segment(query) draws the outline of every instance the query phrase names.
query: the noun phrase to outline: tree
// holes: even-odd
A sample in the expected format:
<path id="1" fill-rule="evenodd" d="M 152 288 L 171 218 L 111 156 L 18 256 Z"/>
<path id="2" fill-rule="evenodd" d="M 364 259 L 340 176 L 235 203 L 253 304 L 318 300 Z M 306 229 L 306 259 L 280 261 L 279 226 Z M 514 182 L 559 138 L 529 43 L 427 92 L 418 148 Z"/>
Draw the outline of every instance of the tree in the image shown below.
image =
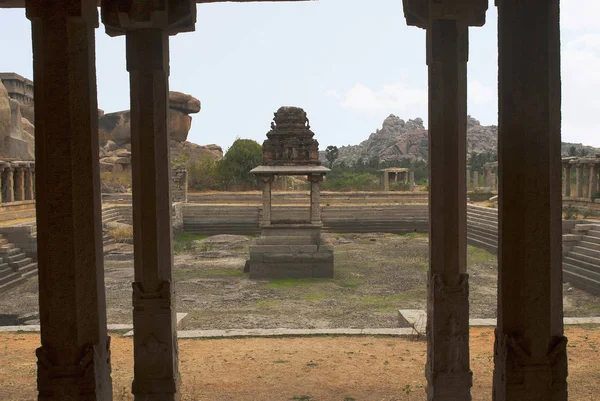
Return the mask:
<path id="1" fill-rule="evenodd" d="M 251 189 L 257 187 L 256 178 L 249 171 L 260 165 L 262 161 L 262 146 L 254 140 L 242 139 L 237 138 L 227 151 L 222 160 L 218 166 L 218 175 L 223 187 L 227 189 Z"/>
<path id="2" fill-rule="evenodd" d="M 329 163 L 329 167 L 332 168 L 335 161 L 338 157 L 339 155 L 339 151 L 337 147 L 338 146 L 333 146 L 331 145 L 326 148 L 325 153 L 326 151 L 326 158 Z"/>
<path id="3" fill-rule="evenodd" d="M 577 151 L 576 147 L 572 145 L 571 147 L 570 145 L 568 152 L 568 156 L 574 157 L 572 156 L 577 156 Z"/>

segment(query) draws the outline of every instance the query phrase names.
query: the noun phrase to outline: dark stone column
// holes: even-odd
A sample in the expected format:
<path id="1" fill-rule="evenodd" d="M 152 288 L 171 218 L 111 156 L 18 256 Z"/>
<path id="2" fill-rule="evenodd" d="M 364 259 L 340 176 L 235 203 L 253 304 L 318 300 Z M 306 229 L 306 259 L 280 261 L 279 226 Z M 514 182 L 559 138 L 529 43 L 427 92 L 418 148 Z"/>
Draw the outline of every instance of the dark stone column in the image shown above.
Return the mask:
<path id="1" fill-rule="evenodd" d="M 499 266 L 498 297 L 498 318 L 495 347 L 494 401 L 567 401 L 567 340 L 563 333 L 562 279 L 561 174 L 561 106 L 559 0 L 528 1 L 516 0 L 497 0 L 499 33 L 499 128 L 498 141 L 500 174 L 498 262 Z"/>
<path id="2" fill-rule="evenodd" d="M 581 163 L 576 164 L 576 196 L 580 198 L 583 197 L 583 167 Z"/>
<path id="3" fill-rule="evenodd" d="M 483 25 L 488 2 L 475 0 L 458 3 L 454 1 L 434 0 L 428 1 L 404 0 L 404 10 L 408 24 L 427 29 L 427 61 L 429 72 L 429 219 L 430 257 L 427 311 L 427 337 L 428 343 L 426 371 L 428 400 L 443 401 L 471 400 L 472 373 L 470 369 L 469 336 L 468 276 L 466 270 L 466 148 L 468 26 Z"/>
<path id="4" fill-rule="evenodd" d="M 564 196 L 566 197 L 570 197 L 571 195 L 571 165 L 567 163 L 564 166 L 565 177 L 564 178 Z"/>
<path id="5" fill-rule="evenodd" d="M 25 183 L 24 168 L 18 166 L 15 170 L 14 174 L 15 178 L 15 201 L 21 201 L 25 200 Z"/>
<path id="6" fill-rule="evenodd" d="M 39 400 L 49 401 L 82 400 L 112 400 L 109 339 L 106 330 L 106 315 L 104 286 L 98 146 L 98 135 L 94 30 L 98 24 L 96 2 L 91 0 L 52 1 L 40 0 L 26 0 L 27 15 L 32 24 L 36 135 L 35 155 L 39 173 L 36 191 L 39 198 L 36 209 L 37 222 L 39 295 L 41 330 L 41 346 L 37 351 Z"/>
<path id="7" fill-rule="evenodd" d="M 309 175 L 310 187 L 310 219 L 312 224 L 322 224 L 321 214 L 320 197 L 320 184 L 324 177 L 320 175 Z"/>
<path id="8" fill-rule="evenodd" d="M 15 197 L 14 196 L 14 168 L 10 167 L 5 167 L 4 172 L 5 179 L 3 183 L 4 185 L 4 202 L 14 202 Z"/>
<path id="9" fill-rule="evenodd" d="M 33 171 L 31 170 L 35 167 L 29 166 L 25 171 L 25 200 L 33 200 L 34 198 L 33 183 Z"/>
<path id="10" fill-rule="evenodd" d="M 262 184 L 263 188 L 263 195 L 262 193 L 263 201 L 263 211 L 261 224 L 267 226 L 271 224 L 272 208 L 272 185 L 274 180 L 274 176 L 260 176 L 259 178 Z"/>
<path id="11" fill-rule="evenodd" d="M 590 164 L 589 182 L 588 191 L 588 198 L 591 202 L 592 201 L 596 195 L 597 191 L 598 177 L 598 169 L 596 164 Z"/>
<path id="12" fill-rule="evenodd" d="M 169 62 L 169 34 L 192 29 L 195 21 L 196 4 L 189 1 L 137 2 L 130 0 L 103 0 L 102 5 L 103 20 L 110 35 L 126 34 L 127 69 L 130 74 L 131 112 L 131 143 L 134 245 L 133 321 L 134 325 L 134 377 L 132 391 L 137 401 L 166 401 L 179 399 L 180 376 L 178 369 L 178 358 L 175 299 L 174 292 L 170 181 L 171 168 L 170 163 L 168 122 Z"/>

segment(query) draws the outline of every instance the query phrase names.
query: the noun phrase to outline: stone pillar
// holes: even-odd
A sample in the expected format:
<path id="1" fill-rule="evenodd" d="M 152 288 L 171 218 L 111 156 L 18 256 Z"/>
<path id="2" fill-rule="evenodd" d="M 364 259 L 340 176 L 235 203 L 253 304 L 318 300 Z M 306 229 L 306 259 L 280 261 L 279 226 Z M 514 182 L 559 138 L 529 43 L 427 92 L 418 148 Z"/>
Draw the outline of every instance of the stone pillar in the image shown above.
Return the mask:
<path id="1" fill-rule="evenodd" d="M 394 175 L 394 183 L 396 183 L 397 185 L 398 181 L 398 177 L 399 173 L 397 172 L 395 172 Z"/>
<path id="2" fill-rule="evenodd" d="M 262 224 L 267 226 L 271 224 L 272 208 L 272 184 L 274 180 L 274 176 L 260 176 L 263 188 L 263 205 Z"/>
<path id="3" fill-rule="evenodd" d="M 322 220 L 321 218 L 320 195 L 320 183 L 323 178 L 321 175 L 310 175 L 309 178 L 311 185 L 311 190 L 310 195 L 311 199 L 310 208 L 310 216 L 312 224 L 321 224 Z"/>
<path id="4" fill-rule="evenodd" d="M 389 174 L 386 170 L 382 172 L 383 176 L 383 187 L 384 191 L 388 191 L 390 190 L 389 181 Z"/>
<path id="5" fill-rule="evenodd" d="M 408 24 L 427 29 L 427 57 L 429 85 L 429 214 L 430 262 L 428 276 L 427 326 L 427 398 L 431 401 L 471 401 L 472 373 L 470 369 L 469 336 L 468 276 L 466 272 L 466 158 L 468 26 L 483 25 L 487 8 L 487 0 L 469 0 L 461 2 L 446 0 L 420 1 L 404 0 L 404 10 Z"/>
<path id="6" fill-rule="evenodd" d="M 13 179 L 14 172 L 14 168 L 10 167 L 5 167 L 4 172 L 5 176 L 4 185 L 4 202 L 14 202 L 15 197 L 14 196 L 14 177 Z"/>
<path id="7" fill-rule="evenodd" d="M 415 183 L 414 172 L 411 171 L 409 174 L 409 190 L 412 192 L 414 192 Z"/>
<path id="8" fill-rule="evenodd" d="M 466 187 L 468 191 L 471 186 L 471 172 L 470 168 L 467 168 L 466 175 Z"/>
<path id="9" fill-rule="evenodd" d="M 596 164 L 590 164 L 590 168 L 588 192 L 588 198 L 591 202 L 594 199 L 597 193 L 598 173 L 598 169 Z"/>
<path id="10" fill-rule="evenodd" d="M 33 170 L 32 172 L 33 167 L 29 167 L 25 172 L 25 200 L 33 200 L 34 198 L 33 183 Z"/>
<path id="11" fill-rule="evenodd" d="M 99 25 L 95 0 L 73 0 L 66 2 L 39 0 L 26 0 L 26 13 L 32 24 L 33 59 L 36 132 L 35 156 L 39 174 L 36 191 L 40 196 L 36 209 L 37 220 L 39 299 L 41 331 L 41 346 L 37 351 L 37 373 L 38 399 L 46 401 L 81 400 L 112 400 L 112 387 L 110 375 L 110 340 L 107 335 L 103 259 L 98 148 L 98 134 L 94 29 Z"/>
<path id="12" fill-rule="evenodd" d="M 483 187 L 489 187 L 489 172 L 487 168 L 485 166 L 483 169 Z"/>
<path id="13" fill-rule="evenodd" d="M 571 165 L 567 163 L 564 169 L 565 173 L 564 180 L 564 196 L 566 197 L 570 197 L 571 195 Z"/>
<path id="14" fill-rule="evenodd" d="M 479 173 L 478 171 L 474 171 L 473 174 L 473 188 L 475 189 L 479 187 Z"/>
<path id="15" fill-rule="evenodd" d="M 127 69 L 130 73 L 131 115 L 132 189 L 134 242 L 133 322 L 134 326 L 134 378 L 132 390 L 136 400 L 179 400 L 179 381 L 175 299 L 174 293 L 171 209 L 171 198 L 169 188 L 171 169 L 170 165 L 168 120 L 169 64 L 169 34 L 194 29 L 196 7 L 195 3 L 183 0 L 167 0 L 159 2 L 140 2 L 132 0 L 103 0 L 102 5 L 102 18 L 109 35 L 126 34 Z"/>
<path id="16" fill-rule="evenodd" d="M 15 201 L 25 201 L 25 183 L 24 168 L 20 167 L 16 167 L 14 175 L 15 179 Z"/>
<path id="17" fill-rule="evenodd" d="M 566 339 L 563 335 L 562 273 L 561 131 L 561 104 L 559 6 L 559 0 L 532 1 L 512 0 L 497 0 L 498 11 L 499 65 L 499 122 L 498 145 L 500 175 L 498 268 L 498 317 L 495 346 L 494 401 L 567 401 L 567 368 Z"/>
<path id="18" fill-rule="evenodd" d="M 578 163 L 576 166 L 576 196 L 580 198 L 583 197 L 583 170 L 582 165 Z"/>

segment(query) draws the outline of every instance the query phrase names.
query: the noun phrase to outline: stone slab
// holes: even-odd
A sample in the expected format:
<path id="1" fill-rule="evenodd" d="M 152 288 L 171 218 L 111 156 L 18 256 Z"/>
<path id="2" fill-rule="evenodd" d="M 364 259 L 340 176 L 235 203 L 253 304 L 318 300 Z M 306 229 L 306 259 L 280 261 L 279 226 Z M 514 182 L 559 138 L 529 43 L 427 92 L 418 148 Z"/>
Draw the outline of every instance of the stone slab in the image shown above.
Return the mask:
<path id="1" fill-rule="evenodd" d="M 398 310 L 398 319 L 400 327 L 406 327 L 407 324 L 420 334 L 425 334 L 427 317 L 425 310 Z M 564 325 L 600 324 L 600 317 L 566 317 L 563 319 Z M 469 327 L 496 327 L 496 318 L 473 318 L 469 320 Z"/>

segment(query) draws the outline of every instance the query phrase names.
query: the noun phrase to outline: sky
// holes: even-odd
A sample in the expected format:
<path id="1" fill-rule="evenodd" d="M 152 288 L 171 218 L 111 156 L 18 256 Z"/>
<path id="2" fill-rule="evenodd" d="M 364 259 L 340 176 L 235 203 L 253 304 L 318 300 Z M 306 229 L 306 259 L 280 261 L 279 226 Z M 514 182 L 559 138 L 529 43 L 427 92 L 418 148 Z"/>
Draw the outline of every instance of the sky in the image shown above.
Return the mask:
<path id="1" fill-rule="evenodd" d="M 198 4 L 196 32 L 176 35 L 170 41 L 171 89 L 191 94 L 202 101 L 202 112 L 194 115 L 188 140 L 200 144 L 219 144 L 225 151 L 236 138 L 249 138 L 263 143 L 274 113 L 282 105 L 304 107 L 322 149 L 329 145 L 355 145 L 366 139 L 392 113 L 406 120 L 421 117 L 427 126 L 427 67 L 425 63 L 425 31 L 405 24 L 401 0 L 321 0 L 316 2 L 246 3 Z M 600 75 L 600 0 L 569 0 L 561 2 L 562 96 L 562 141 L 600 147 Z M 497 124 L 497 12 L 491 0 L 486 26 L 470 29 L 470 54 L 468 68 L 468 113 L 485 125 Z M 108 38 L 101 23 L 96 32 L 98 104 L 106 113 L 129 109 L 129 78 L 125 66 L 125 42 L 123 37 Z M 0 58 L 0 71 L 15 72 L 32 79 L 31 26 L 23 10 L 0 10 L 0 48 L 5 49 Z"/>

